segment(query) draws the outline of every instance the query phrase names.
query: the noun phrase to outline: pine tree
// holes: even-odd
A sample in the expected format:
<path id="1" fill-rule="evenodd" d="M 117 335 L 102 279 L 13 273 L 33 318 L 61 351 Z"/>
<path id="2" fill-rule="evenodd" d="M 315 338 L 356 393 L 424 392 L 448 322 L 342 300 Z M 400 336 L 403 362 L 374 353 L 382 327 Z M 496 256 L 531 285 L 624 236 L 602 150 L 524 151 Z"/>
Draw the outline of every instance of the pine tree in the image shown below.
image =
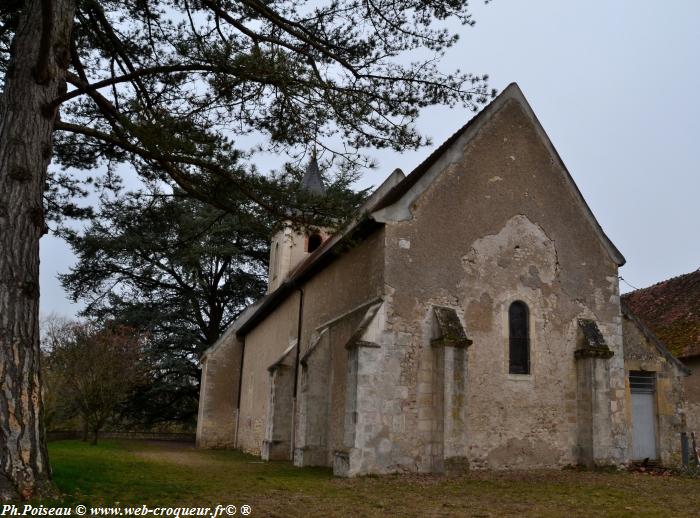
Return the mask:
<path id="1" fill-rule="evenodd" d="M 266 288 L 268 238 L 275 220 L 251 203 L 241 203 L 234 212 L 225 212 L 176 191 L 170 194 L 161 191 L 129 193 L 104 202 L 85 230 L 80 232 L 66 227 L 61 231 L 78 259 L 68 274 L 61 276 L 62 284 L 74 300 L 86 303 L 82 315 L 96 322 L 114 322 L 139 331 L 144 337 L 144 360 L 148 373 L 121 409 L 126 421 L 140 427 L 172 422 L 191 425 L 196 415 L 199 381 L 198 361 L 204 350 L 213 344 L 246 306 L 263 295 Z"/>
<path id="2" fill-rule="evenodd" d="M 411 125 L 423 106 L 462 103 L 475 109 L 488 98 L 486 78 L 458 72 L 443 74 L 437 66 L 442 53 L 458 39 L 442 23 L 451 17 L 471 25 L 466 0 L 330 0 L 308 4 L 286 0 L 5 0 L 0 7 L 0 80 L 3 90 L 0 99 L 0 356 L 3 390 L 0 396 L 0 498 L 39 496 L 50 488 L 48 461 L 42 433 L 39 372 L 38 273 L 39 239 L 46 229 L 42 198 L 46 185 L 48 164 L 87 169 L 106 164 L 107 175 L 132 172 L 149 181 L 167 180 L 189 195 L 227 212 L 243 198 L 276 215 L 288 208 L 289 197 L 278 178 L 258 173 L 252 165 L 256 151 L 266 150 L 297 159 L 313 147 L 359 165 L 366 147 L 414 148 L 427 142 Z M 243 143 L 245 138 L 258 140 L 262 146 L 249 151 Z M 297 215 L 319 212 L 301 210 Z"/>

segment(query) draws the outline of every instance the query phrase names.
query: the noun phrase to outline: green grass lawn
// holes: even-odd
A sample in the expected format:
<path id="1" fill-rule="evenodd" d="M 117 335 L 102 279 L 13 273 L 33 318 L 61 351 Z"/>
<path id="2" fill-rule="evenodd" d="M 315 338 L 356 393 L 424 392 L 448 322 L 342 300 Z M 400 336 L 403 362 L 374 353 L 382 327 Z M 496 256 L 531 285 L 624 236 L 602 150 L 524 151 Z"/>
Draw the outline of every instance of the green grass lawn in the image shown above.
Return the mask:
<path id="1" fill-rule="evenodd" d="M 68 503 L 167 506 L 249 504 L 253 510 L 252 516 L 305 517 L 347 516 L 357 518 L 367 516 L 415 517 L 460 516 L 500 517 L 504 516 L 573 517 L 613 516 L 618 517 L 661 516 L 665 517 L 700 516 L 700 480 L 680 476 L 659 477 L 642 474 L 563 471 L 511 472 L 477 472 L 462 476 L 406 475 L 344 479 L 334 478 L 328 469 L 299 469 L 286 462 L 263 463 L 257 458 L 230 451 L 199 451 L 188 445 L 137 441 L 105 441 L 96 446 L 74 441 L 51 442 L 49 447 L 55 482 Z"/>

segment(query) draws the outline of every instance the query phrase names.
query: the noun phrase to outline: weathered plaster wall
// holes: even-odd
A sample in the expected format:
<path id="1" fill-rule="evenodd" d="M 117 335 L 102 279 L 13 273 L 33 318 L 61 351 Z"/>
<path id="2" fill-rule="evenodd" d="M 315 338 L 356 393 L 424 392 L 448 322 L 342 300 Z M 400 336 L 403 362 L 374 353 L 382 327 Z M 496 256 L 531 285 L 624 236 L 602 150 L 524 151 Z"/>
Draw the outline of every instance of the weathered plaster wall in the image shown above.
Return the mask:
<path id="1" fill-rule="evenodd" d="M 330 461 L 329 432 L 329 399 L 332 388 L 330 367 L 331 361 L 328 329 L 326 329 L 312 339 L 312 345 L 301 358 L 298 399 L 299 405 L 294 455 L 294 461 L 296 466 L 327 466 Z"/>
<path id="2" fill-rule="evenodd" d="M 382 227 L 352 248 L 311 279 L 304 287 L 304 305 L 301 347 L 302 356 L 307 355 L 310 346 L 316 343 L 315 337 L 325 331 L 325 337 L 315 345 L 318 350 L 311 353 L 304 371 L 304 379 L 299 379 L 299 392 L 302 392 L 302 381 L 306 386 L 304 396 L 308 396 L 306 401 L 300 403 L 302 409 L 316 408 L 315 412 L 297 414 L 297 425 L 301 432 L 297 434 L 295 461 L 298 465 L 331 465 L 335 452 L 343 449 L 348 358 L 348 352 L 345 347 L 367 304 L 381 296 L 383 288 L 383 260 L 384 231 Z M 313 424 L 307 418 L 324 423 L 325 430 L 313 430 Z M 324 405 L 322 412 L 318 410 L 319 405 Z"/>
<path id="3" fill-rule="evenodd" d="M 268 368 L 280 358 L 284 352 L 297 337 L 297 319 L 299 303 L 299 294 L 295 293 L 279 306 L 265 321 L 250 332 L 245 338 L 245 349 L 243 363 L 243 376 L 238 430 L 237 447 L 252 454 L 260 455 L 266 429 L 266 420 L 269 411 L 268 407 L 270 398 L 270 375 Z"/>
<path id="4" fill-rule="evenodd" d="M 300 355 L 307 353 L 312 336 L 344 314 L 377 297 L 383 288 L 383 229 L 379 230 L 366 239 L 348 250 L 304 285 Z M 299 292 L 291 296 L 245 336 L 245 356 L 243 366 L 243 382 L 238 437 L 238 447 L 250 453 L 260 454 L 269 416 L 270 376 L 268 369 L 297 337 L 299 302 Z M 344 399 L 345 373 L 347 361 L 347 353 L 342 342 L 344 334 L 335 329 L 329 346 L 332 353 L 329 357 L 331 374 L 327 373 L 319 379 L 326 379 L 324 390 L 328 391 L 328 419 L 334 424 L 329 432 L 327 445 L 330 450 L 336 448 L 342 433 L 339 416 L 345 413 L 341 403 Z M 316 373 L 310 371 L 309 375 L 312 379 Z M 294 423 L 298 433 L 299 422 Z"/>
<path id="5" fill-rule="evenodd" d="M 345 426 L 349 352 L 346 347 L 367 309 L 367 304 L 357 310 L 343 314 L 339 318 L 317 330 L 317 334 L 311 339 L 312 347 L 302 357 L 299 396 L 298 430 L 295 454 L 295 464 L 299 466 L 332 466 L 335 453 L 346 451 L 345 436 Z"/>
<path id="6" fill-rule="evenodd" d="M 240 363 L 242 355 L 242 343 L 236 337 L 234 333 L 228 333 L 214 349 L 210 350 L 202 366 L 197 427 L 197 446 L 203 448 L 229 448 L 235 445 L 236 421 L 240 370 Z"/>
<path id="7" fill-rule="evenodd" d="M 262 448 L 262 458 L 266 460 L 287 460 L 291 458 L 292 450 L 291 446 L 295 407 L 294 400 L 295 365 L 296 359 L 296 339 L 291 344 L 273 366 L 268 367 L 270 375 L 269 380 L 270 386 L 265 435 Z"/>
<path id="8" fill-rule="evenodd" d="M 688 432 L 695 432 L 697 441 L 700 441 L 700 357 L 693 357 L 691 358 L 684 358 L 683 362 L 687 368 L 691 370 L 691 375 L 684 379 L 684 392 L 687 405 L 686 409 L 687 419 L 687 428 Z"/>
<path id="9" fill-rule="evenodd" d="M 662 355 L 656 347 L 631 318 L 624 316 L 623 321 L 623 329 L 625 368 L 628 376 L 630 371 L 639 371 L 654 372 L 656 381 L 657 443 L 661 463 L 665 465 L 680 465 L 680 433 L 685 430 L 684 413 L 683 380 L 685 376 L 672 361 Z M 631 409 L 631 395 L 628 377 L 626 383 L 628 442 L 632 444 L 633 431 Z"/>
<path id="10" fill-rule="evenodd" d="M 336 474 L 351 475 L 374 472 L 451 470 L 455 469 L 556 467 L 581 461 L 579 441 L 584 426 L 592 440 L 588 453 L 600 464 L 625 462 L 628 454 L 625 378 L 616 257 L 602 241 L 556 155 L 543 138 L 528 111 L 515 100 L 508 100 L 468 139 L 461 139 L 431 167 L 444 173 L 424 176 L 433 182 L 407 207 L 381 209 L 379 218 L 387 224 L 326 267 L 304 285 L 300 354 L 306 363 L 297 385 L 294 455 L 297 465 L 333 463 Z M 269 427 L 270 367 L 297 336 L 299 294 L 294 294 L 246 336 L 238 443 L 246 451 L 259 453 L 265 434 L 276 435 Z M 530 309 L 531 371 L 529 375 L 508 375 L 508 307 L 515 300 L 525 301 Z M 613 354 L 612 358 L 586 358 L 588 369 L 578 368 L 573 354 L 580 341 L 579 318 L 594 321 Z M 456 315 L 472 344 L 457 347 L 439 338 L 433 307 L 440 306 Z M 369 303 L 375 312 L 359 338 L 352 332 Z M 580 391 L 590 391 L 582 412 Z M 578 370 L 587 372 L 586 382 L 581 384 Z"/>
<path id="11" fill-rule="evenodd" d="M 312 334 L 325 325 L 361 305 L 381 295 L 383 290 L 384 258 L 384 230 L 380 228 L 364 240 L 353 246 L 345 253 L 313 277 L 304 287 L 305 296 L 302 335 L 302 353 L 308 349 Z"/>
<path id="12" fill-rule="evenodd" d="M 511 100 L 489 119 L 466 147 L 454 149 L 433 166 L 446 169 L 411 206 L 412 219 L 386 223 L 386 255 L 387 325 L 394 339 L 382 356 L 385 384 L 375 389 L 391 400 L 400 399 L 402 424 L 395 425 L 396 413 L 389 410 L 376 417 L 382 426 L 378 433 L 390 439 L 391 451 L 380 471 L 403 469 L 430 471 L 435 423 L 433 381 L 434 352 L 429 345 L 430 308 L 433 304 L 456 308 L 474 345 L 469 346 L 466 388 L 467 421 L 462 430 L 463 450 L 457 453 L 473 468 L 522 468 L 560 466 L 578 462 L 575 353 L 578 317 L 595 320 L 614 354 L 599 384 L 598 417 L 594 423 L 596 462 L 615 463 L 626 460 L 625 389 L 617 267 L 585 215 L 555 155 L 551 154 L 520 105 Z M 531 311 L 531 375 L 508 375 L 507 308 L 514 300 L 525 300 Z"/>

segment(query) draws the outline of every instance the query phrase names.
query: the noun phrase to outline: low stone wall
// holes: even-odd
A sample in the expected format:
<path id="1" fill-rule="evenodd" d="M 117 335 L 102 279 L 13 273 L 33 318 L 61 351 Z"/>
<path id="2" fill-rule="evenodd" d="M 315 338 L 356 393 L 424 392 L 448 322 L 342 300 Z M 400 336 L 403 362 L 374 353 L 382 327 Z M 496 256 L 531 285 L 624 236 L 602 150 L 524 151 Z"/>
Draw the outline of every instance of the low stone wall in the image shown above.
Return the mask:
<path id="1" fill-rule="evenodd" d="M 168 441 L 187 442 L 195 443 L 195 433 L 159 432 L 120 431 L 119 431 L 105 431 L 99 433 L 98 439 L 117 439 L 140 440 Z M 75 439 L 82 439 L 83 435 L 83 431 L 77 431 L 64 430 L 60 431 L 51 431 L 47 432 L 47 441 Z"/>

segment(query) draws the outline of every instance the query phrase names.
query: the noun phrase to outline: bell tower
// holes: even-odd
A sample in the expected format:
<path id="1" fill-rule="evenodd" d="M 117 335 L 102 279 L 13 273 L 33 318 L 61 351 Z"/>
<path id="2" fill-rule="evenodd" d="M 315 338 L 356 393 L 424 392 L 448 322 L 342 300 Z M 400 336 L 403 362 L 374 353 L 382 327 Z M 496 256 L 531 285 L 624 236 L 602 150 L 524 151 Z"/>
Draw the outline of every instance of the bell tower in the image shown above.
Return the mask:
<path id="1" fill-rule="evenodd" d="M 289 275 L 303 260 L 320 247 L 331 234 L 323 229 L 312 232 L 304 233 L 294 229 L 290 222 L 286 222 L 282 228 L 272 238 L 271 242 L 268 281 L 268 293 L 273 291 L 279 287 Z M 301 189 L 312 195 L 322 197 L 326 193 L 316 156 L 314 152 L 306 168 L 300 185 Z"/>

